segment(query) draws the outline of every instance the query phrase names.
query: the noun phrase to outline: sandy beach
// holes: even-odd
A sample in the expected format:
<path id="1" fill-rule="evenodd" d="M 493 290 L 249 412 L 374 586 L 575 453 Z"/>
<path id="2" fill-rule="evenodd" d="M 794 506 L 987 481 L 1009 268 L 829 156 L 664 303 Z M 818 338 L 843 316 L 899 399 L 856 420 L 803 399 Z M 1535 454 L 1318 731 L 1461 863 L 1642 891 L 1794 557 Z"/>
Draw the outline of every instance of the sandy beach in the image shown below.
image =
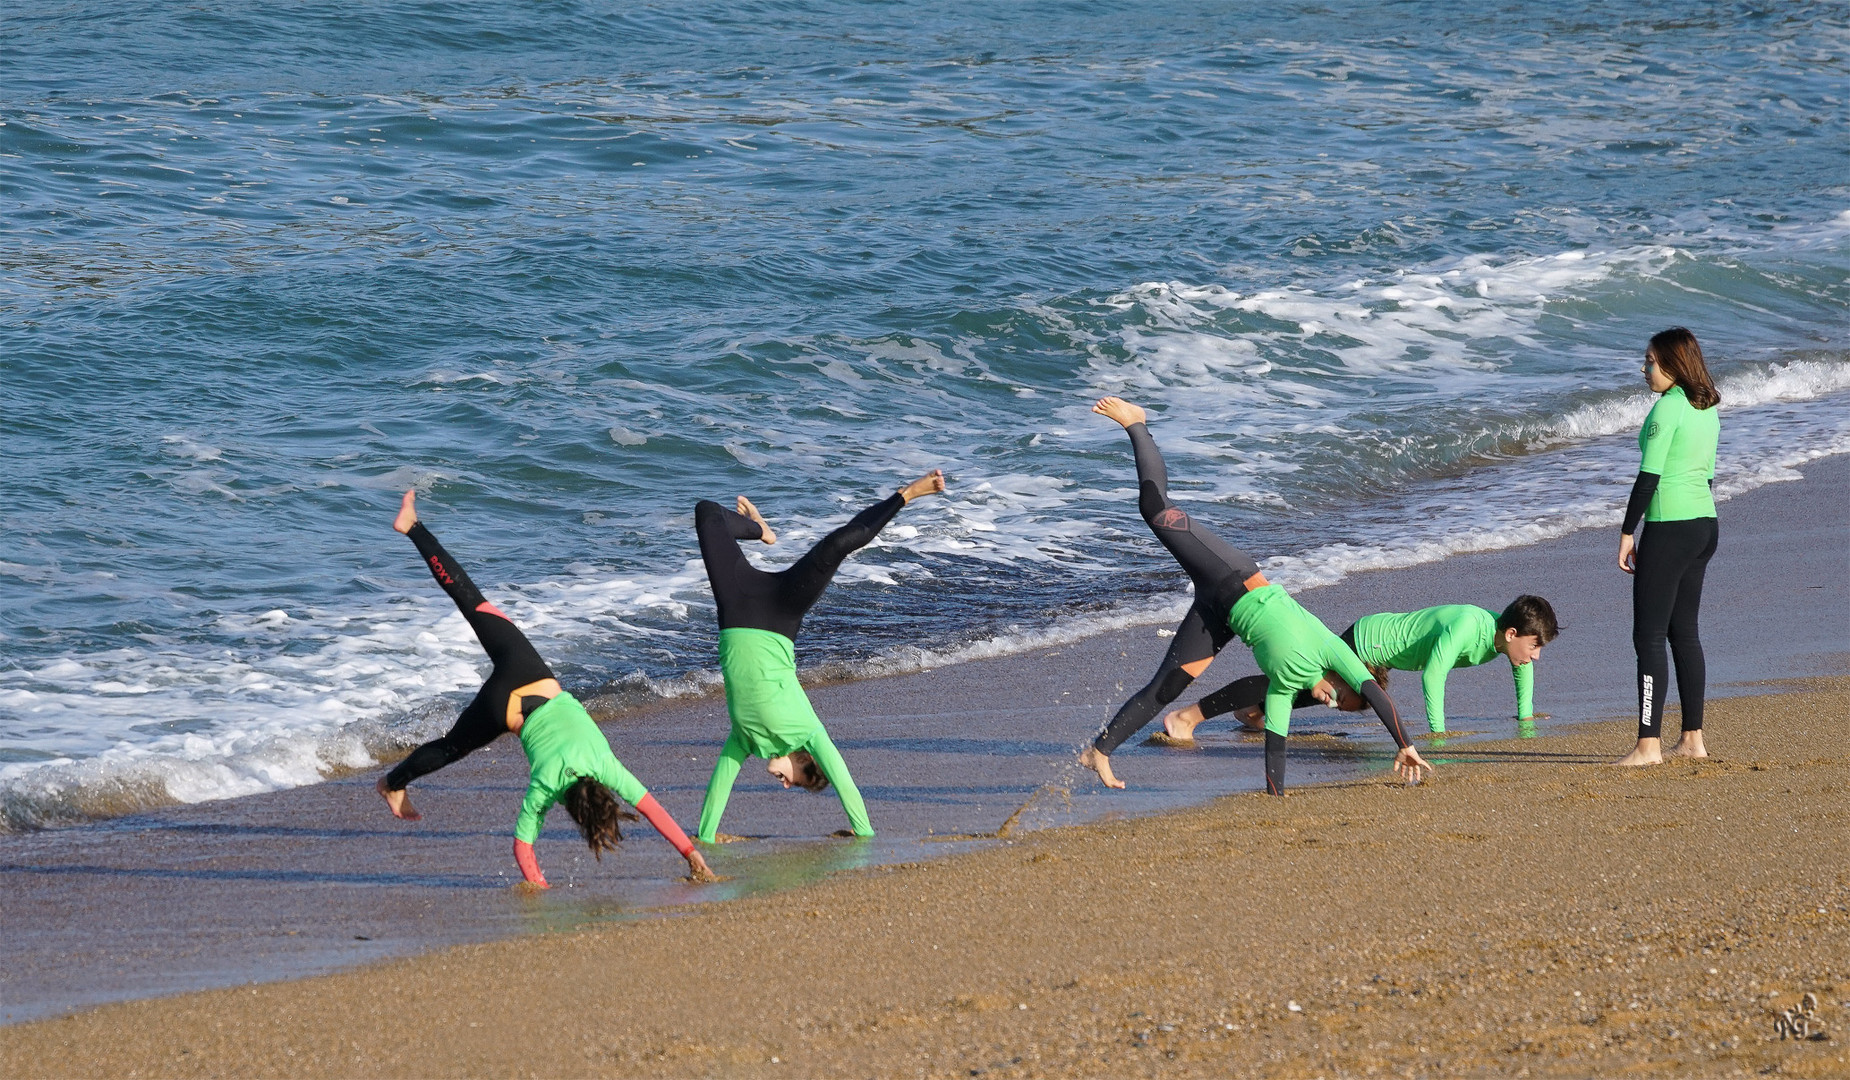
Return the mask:
<path id="1" fill-rule="evenodd" d="M 447 1074 L 620 1075 L 1061 1075 L 1079 1073 L 1334 1075 L 1615 1073 L 1841 1075 L 1850 995 L 1850 884 L 1843 858 L 1850 680 L 1817 675 L 1842 668 L 1843 533 L 1821 506 L 1841 506 L 1850 463 L 1839 457 L 1723 505 L 1730 534 L 1710 583 L 1711 760 L 1623 772 L 1604 765 L 1631 741 L 1625 710 L 1627 614 L 1603 576 L 1610 537 L 1589 531 L 1533 547 L 1360 576 L 1310 600 L 1331 619 L 1428 595 L 1493 595 L 1526 585 L 1553 594 L 1570 629 L 1547 655 L 1540 701 L 1558 717 L 1540 738 L 1508 739 L 1507 675 L 1488 669 L 1453 676 L 1454 729 L 1491 733 L 1428 745 L 1439 777 L 1416 790 L 1383 780 L 1388 741 L 1362 719 L 1306 714 L 1293 741 L 1293 794 L 1283 802 L 1243 793 L 1176 808 L 1257 783 L 1257 748 L 1248 737 L 1216 728 L 1192 752 L 1131 745 L 1120 758 L 1132 792 L 1108 794 L 1076 782 L 1066 754 L 1163 641 L 1140 627 L 1020 656 L 817 690 L 886 825 L 873 844 L 815 843 L 835 812 L 830 801 L 746 791 L 757 841 L 714 853 L 730 883 L 698 890 L 672 879 L 673 854 L 644 838 L 602 865 L 576 859 L 557 826 L 546 846 L 570 887 L 540 897 L 505 887 L 503 817 L 520 784 L 519 757 L 504 746 L 434 778 L 428 805 L 444 817 L 414 828 L 382 821 L 367 778 L 6 839 L 9 930 L 8 1010 L 92 1001 L 227 986 L 0 1028 L 0 1071 L 8 1075 Z M 618 716 L 611 738 L 654 756 L 658 776 L 723 714 L 706 701 L 669 713 Z M 994 830 L 1053 770 L 1065 770 L 1070 806 L 1003 840 L 934 844 L 932 834 Z M 1778 1040 L 1772 1019 L 1814 992 L 1825 1040 Z M 971 724 L 1004 724 L 1032 745 L 989 754 Z M 699 769 L 657 789 L 679 814 L 693 809 Z M 992 707 L 998 678 L 1024 703 L 1013 715 Z"/>
<path id="2" fill-rule="evenodd" d="M 538 847 L 556 887 L 538 898 L 518 893 L 507 840 L 526 774 L 518 746 L 506 739 L 421 783 L 422 823 L 391 820 L 371 788 L 376 771 L 273 794 L 169 808 L 76 827 L 0 835 L 0 895 L 5 895 L 7 963 L 0 971 L 0 1018 L 15 1023 L 114 1001 L 317 975 L 446 947 L 642 918 L 668 906 L 733 899 L 804 885 L 843 870 L 948 856 L 983 844 L 944 838 L 993 833 L 1014 815 L 1020 830 L 1160 813 L 1261 785 L 1260 742 L 1221 723 L 1205 726 L 1193 752 L 1128 743 L 1114 759 L 1130 790 L 1109 792 L 1072 764 L 1077 748 L 1151 669 L 1167 644 L 1162 626 L 1134 626 L 1044 648 L 897 677 L 817 686 L 812 696 L 858 776 L 881 836 L 865 844 L 821 841 L 842 822 L 835 799 L 780 791 L 758 771 L 741 778 L 725 827 L 759 839 L 711 853 L 727 884 L 694 888 L 678 880 L 680 860 L 645 828 L 616 857 L 594 863 L 560 813 Z M 1850 456 L 1812 462 L 1801 481 L 1768 485 L 1723 503 L 1724 540 L 1706 585 L 1705 626 L 1711 697 L 1765 692 L 1764 682 L 1844 671 L 1847 581 L 1842 508 L 1850 503 Z M 1554 726 L 1625 714 L 1632 707 L 1629 609 L 1607 531 L 1589 530 L 1532 546 L 1353 576 L 1332 588 L 1304 590 L 1305 604 L 1338 627 L 1362 614 L 1462 599 L 1495 605 L 1524 590 L 1551 596 L 1567 628 L 1540 662 L 1537 701 Z M 611 743 L 672 813 L 691 825 L 725 721 L 724 702 L 708 697 L 662 709 L 606 714 Z M 1305 709 L 1295 718 L 1289 780 L 1295 787 L 1380 775 L 1393 746 L 1371 717 Z M 1448 679 L 1452 740 L 1432 748 L 1443 786 L 1454 750 L 1515 732 L 1508 669 L 1489 664 Z M 1253 670 L 1250 653 L 1230 648 L 1191 690 L 1191 697 Z M 1421 728 L 1417 681 L 1391 684 L 1415 729 Z M 1615 756 L 1629 741 L 1615 728 L 1605 747 Z M 1734 754 L 1722 727 L 1717 752 Z"/>
<path id="3" fill-rule="evenodd" d="M 9 1075 L 959 1075 L 1845 1075 L 1850 993 L 1850 891 L 1843 855 L 1850 767 L 1840 743 L 1850 712 L 1850 680 L 1836 679 L 1715 704 L 1710 727 L 1726 756 L 1632 772 L 1602 765 L 1627 732 L 1619 721 L 1534 740 L 1493 742 L 1453 755 L 1442 781 L 1417 790 L 1374 780 L 1297 790 L 1282 802 L 1251 793 L 1159 817 L 1050 830 L 961 857 L 842 873 L 822 883 L 649 921 L 458 948 L 336 976 L 133 1003 L 0 1031 L 0 1070 Z M 1824 1039 L 1779 1040 L 1773 1018 L 1814 992 Z"/>
<path id="4" fill-rule="evenodd" d="M 5 543 L 0 543 L 0 1078 L 50 1076 L 1850 1076 L 1850 724 L 1850 212 L 1844 168 L 1850 29 L 1829 5 L 1732 5 L 1672 19 L 1656 8 L 1509 6 L 1474 20 L 1446 5 L 977 4 L 129 5 L 9 4 L 0 110 Z M 1708 758 L 1622 770 L 1641 703 L 1675 735 L 1686 689 L 1634 648 L 1669 616 L 1697 724 L 1692 601 L 1699 574 Z M 1259 673 L 1255 647 L 1279 688 L 1335 665 L 1374 708 L 1305 707 L 1262 734 L 1231 716 L 1162 718 Z M 565 806 L 524 809 L 589 770 L 648 813 L 591 849 Z M 1402 669 L 1368 683 L 1303 612 Z M 1656 477 L 1633 578 L 1617 531 Z M 519 720 L 557 682 L 591 718 Z M 1283 589 L 1227 614 L 1217 593 L 1260 576 Z M 1411 738 L 1434 772 L 1410 785 L 1392 775 Z M 830 781 L 805 790 L 801 739 Z"/>

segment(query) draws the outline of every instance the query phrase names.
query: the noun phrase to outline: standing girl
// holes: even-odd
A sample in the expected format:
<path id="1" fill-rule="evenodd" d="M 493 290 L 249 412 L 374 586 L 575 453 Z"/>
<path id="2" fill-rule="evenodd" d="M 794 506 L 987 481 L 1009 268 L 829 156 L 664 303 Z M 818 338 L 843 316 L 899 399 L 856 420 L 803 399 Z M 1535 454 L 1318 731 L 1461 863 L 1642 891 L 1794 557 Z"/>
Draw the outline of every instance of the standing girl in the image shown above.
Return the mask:
<path id="1" fill-rule="evenodd" d="M 1637 657 L 1638 709 L 1637 744 L 1618 764 L 1635 767 L 1663 761 L 1661 722 L 1670 673 L 1665 654 L 1666 638 L 1675 663 L 1682 718 L 1682 734 L 1671 755 L 1706 758 L 1702 729 L 1706 671 L 1697 627 L 1704 572 L 1718 545 L 1718 523 L 1712 488 L 1719 436 L 1718 396 L 1696 337 L 1681 326 L 1657 334 L 1649 342 L 1642 370 L 1652 390 L 1661 395 L 1646 418 L 1639 441 L 1643 459 L 1625 512 L 1618 558 L 1620 569 L 1633 576 L 1634 644 Z M 1641 519 L 1648 524 L 1642 544 L 1633 539 Z"/>

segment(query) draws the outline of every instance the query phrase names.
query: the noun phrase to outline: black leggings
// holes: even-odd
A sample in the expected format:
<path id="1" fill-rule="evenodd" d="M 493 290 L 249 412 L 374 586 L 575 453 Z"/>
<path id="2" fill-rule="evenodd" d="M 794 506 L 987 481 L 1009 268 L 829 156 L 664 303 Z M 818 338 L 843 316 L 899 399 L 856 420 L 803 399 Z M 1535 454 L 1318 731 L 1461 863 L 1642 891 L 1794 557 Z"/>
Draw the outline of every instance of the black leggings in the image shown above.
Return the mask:
<path id="1" fill-rule="evenodd" d="M 1718 546 L 1718 521 L 1714 518 L 1649 522 L 1636 548 L 1633 588 L 1634 624 L 1633 636 L 1638 668 L 1638 738 L 1661 738 L 1663 706 L 1670 674 L 1665 654 L 1666 638 L 1675 663 L 1683 732 L 1702 729 L 1706 671 L 1698 625 L 1701 594 L 1706 567 Z"/>
<path id="2" fill-rule="evenodd" d="M 815 604 L 847 556 L 872 541 L 905 504 L 904 497 L 897 493 L 857 514 L 850 522 L 828 534 L 793 565 L 776 573 L 759 570 L 748 562 L 736 541 L 762 538 L 762 528 L 754 521 L 706 499 L 695 506 L 695 525 L 706 571 L 718 609 L 720 628 L 749 628 L 776 632 L 794 641 L 807 611 Z"/>
<path id="3" fill-rule="evenodd" d="M 420 746 L 386 776 L 386 787 L 401 791 L 413 780 L 437 770 L 486 745 L 508 731 L 506 713 L 511 693 L 522 686 L 555 677 L 531 644 L 501 611 L 487 601 L 459 565 L 420 522 L 414 525 L 408 534 L 438 582 L 461 610 L 494 666 L 474 700 L 463 710 L 448 734 Z"/>
<path id="4" fill-rule="evenodd" d="M 1269 689 L 1269 679 L 1262 674 L 1240 678 L 1205 696 L 1197 703 L 1204 720 L 1230 712 L 1243 710 L 1262 704 Z M 1298 693 L 1293 703 L 1293 709 L 1305 708 L 1320 703 L 1312 696 L 1310 688 L 1306 688 Z M 1354 627 L 1353 623 L 1340 636 L 1351 649 L 1355 650 Z"/>
<path id="5" fill-rule="evenodd" d="M 1228 620 L 1233 605 L 1247 590 L 1246 582 L 1260 573 L 1256 561 L 1197 524 L 1168 498 L 1166 466 L 1144 423 L 1128 426 L 1139 479 L 1139 511 L 1153 533 L 1191 578 L 1196 595 L 1154 677 L 1125 703 L 1097 735 L 1092 746 L 1107 756 L 1153 719 L 1158 711 L 1181 694 L 1194 678 L 1183 667 L 1212 658 L 1233 639 Z"/>

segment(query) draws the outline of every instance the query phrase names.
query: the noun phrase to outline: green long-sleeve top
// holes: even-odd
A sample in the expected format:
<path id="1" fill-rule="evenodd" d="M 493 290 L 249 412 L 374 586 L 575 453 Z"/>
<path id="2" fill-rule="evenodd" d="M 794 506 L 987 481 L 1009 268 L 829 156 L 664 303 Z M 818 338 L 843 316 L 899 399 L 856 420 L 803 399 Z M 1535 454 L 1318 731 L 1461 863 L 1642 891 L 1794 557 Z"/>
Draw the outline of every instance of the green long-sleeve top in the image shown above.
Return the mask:
<path id="1" fill-rule="evenodd" d="M 697 836 L 703 842 L 713 842 L 735 779 L 748 756 L 770 759 L 802 750 L 808 752 L 821 772 L 835 788 L 855 836 L 874 836 L 863 800 L 844 761 L 828 735 L 797 679 L 793 641 L 780 633 L 753 628 L 731 627 L 720 630 L 719 651 L 731 730 L 715 764 L 703 805 Z"/>
<path id="2" fill-rule="evenodd" d="M 1235 604 L 1229 616 L 1229 628 L 1250 647 L 1261 671 L 1267 676 L 1269 684 L 1264 704 L 1266 730 L 1287 735 L 1293 703 L 1299 692 L 1315 685 L 1327 671 L 1334 671 L 1357 690 L 1372 677 L 1355 653 L 1315 616 L 1302 607 L 1280 586 L 1268 585 L 1247 592 Z"/>
<path id="3" fill-rule="evenodd" d="M 538 838 L 546 814 L 578 779 L 587 777 L 600 781 L 631 805 L 639 804 L 649 793 L 614 755 L 605 736 L 579 701 L 568 693 L 560 693 L 526 717 L 518 736 L 529 761 L 530 779 L 516 825 L 516 838 L 530 844 Z"/>
<path id="4" fill-rule="evenodd" d="M 1641 455 L 1640 472 L 1656 474 L 1661 478 L 1643 519 L 1647 522 L 1686 520 L 1717 516 L 1710 481 L 1714 478 L 1719 438 L 1719 410 L 1715 407 L 1699 410 L 1691 405 L 1681 385 L 1672 387 L 1661 395 L 1649 413 L 1638 436 Z"/>
<path id="5" fill-rule="evenodd" d="M 1355 625 L 1356 652 L 1363 662 L 1398 670 L 1421 671 L 1424 701 L 1430 730 L 1435 733 L 1445 732 L 1444 702 L 1446 679 L 1452 668 L 1482 665 L 1499 655 L 1496 648 L 1497 616 L 1487 609 L 1471 605 L 1443 605 L 1408 613 L 1384 613 L 1362 617 Z M 1527 664 L 1513 668 L 1518 717 L 1525 720 L 1533 715 L 1533 665 Z"/>

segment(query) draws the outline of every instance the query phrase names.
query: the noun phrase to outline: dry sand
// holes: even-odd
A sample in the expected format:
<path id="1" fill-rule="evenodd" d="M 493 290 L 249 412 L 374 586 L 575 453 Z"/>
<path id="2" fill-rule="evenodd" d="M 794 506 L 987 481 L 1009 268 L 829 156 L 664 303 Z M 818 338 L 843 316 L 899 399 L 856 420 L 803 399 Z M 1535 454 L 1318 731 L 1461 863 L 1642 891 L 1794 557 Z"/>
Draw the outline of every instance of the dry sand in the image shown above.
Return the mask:
<path id="1" fill-rule="evenodd" d="M 1629 746 L 1628 724 L 1591 724 L 1547 738 L 1470 746 L 1420 789 L 1373 781 L 1295 790 L 1286 800 L 1244 794 L 1158 817 L 1049 830 L 951 859 L 849 872 L 801 889 L 689 909 L 684 916 L 456 948 L 334 976 L 107 1006 L 85 1014 L 0 1029 L 0 1075 L 79 1075 L 1217 1075 L 1850 1075 L 1850 878 L 1846 866 L 1850 678 L 1711 704 L 1712 760 L 1625 771 L 1600 764 Z M 1779 1040 L 1772 1020 L 1806 991 L 1818 994 L 1826 1039 Z"/>

